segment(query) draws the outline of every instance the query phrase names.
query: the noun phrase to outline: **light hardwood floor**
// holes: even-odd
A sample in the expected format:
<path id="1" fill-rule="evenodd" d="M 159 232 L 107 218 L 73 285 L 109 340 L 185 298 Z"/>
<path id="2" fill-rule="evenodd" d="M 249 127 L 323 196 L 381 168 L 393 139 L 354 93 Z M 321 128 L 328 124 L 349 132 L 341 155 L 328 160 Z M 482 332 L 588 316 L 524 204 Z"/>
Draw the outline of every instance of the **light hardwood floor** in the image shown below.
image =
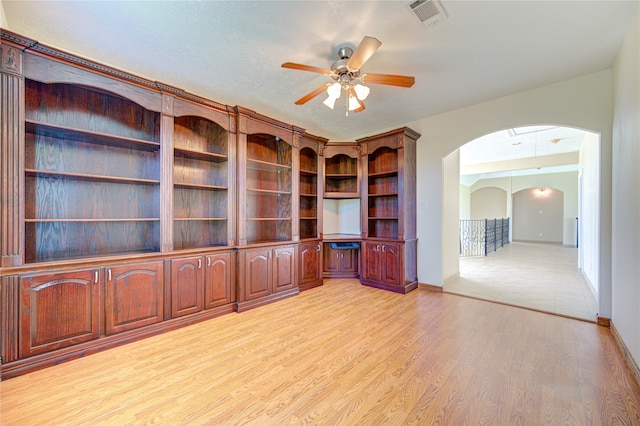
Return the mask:
<path id="1" fill-rule="evenodd" d="M 368 425 L 420 424 L 473 425 L 555 424 L 586 425 L 640 425 L 640 390 L 625 365 L 608 329 L 585 322 L 449 294 L 419 290 L 403 295 L 361 286 L 357 280 L 325 280 L 325 285 L 294 297 L 240 314 L 231 314 L 0 383 L 1 425 L 146 424 L 178 425 L 221 424 L 281 425 L 285 424 Z"/>

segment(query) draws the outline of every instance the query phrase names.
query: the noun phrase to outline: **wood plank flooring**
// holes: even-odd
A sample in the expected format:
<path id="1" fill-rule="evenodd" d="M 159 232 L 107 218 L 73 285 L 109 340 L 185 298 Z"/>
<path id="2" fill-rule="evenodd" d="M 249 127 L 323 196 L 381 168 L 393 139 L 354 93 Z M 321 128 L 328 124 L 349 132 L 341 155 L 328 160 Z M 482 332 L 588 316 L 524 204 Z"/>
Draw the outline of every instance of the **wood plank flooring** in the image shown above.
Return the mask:
<path id="1" fill-rule="evenodd" d="M 640 425 L 640 390 L 625 365 L 608 329 L 584 322 L 453 295 L 418 290 L 402 295 L 362 286 L 355 280 L 325 280 L 325 285 L 275 303 L 240 314 L 231 314 L 0 383 L 0 425 L 152 424 L 173 425 L 229 424 L 416 425 L 518 425 L 567 424 L 576 425 Z"/>

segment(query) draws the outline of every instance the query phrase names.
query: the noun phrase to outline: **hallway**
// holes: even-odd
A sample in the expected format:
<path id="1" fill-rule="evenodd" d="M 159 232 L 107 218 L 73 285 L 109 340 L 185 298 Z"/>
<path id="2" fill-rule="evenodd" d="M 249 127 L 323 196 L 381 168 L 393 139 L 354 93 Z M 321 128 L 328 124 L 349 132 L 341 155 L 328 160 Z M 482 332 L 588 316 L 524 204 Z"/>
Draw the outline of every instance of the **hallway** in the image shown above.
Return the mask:
<path id="1" fill-rule="evenodd" d="M 446 281 L 443 290 L 448 293 L 458 294 L 575 318 L 591 321 L 597 321 L 597 303 L 594 295 L 577 266 L 578 249 L 557 245 L 514 242 L 509 244 L 485 257 L 460 257 L 460 276 Z"/>

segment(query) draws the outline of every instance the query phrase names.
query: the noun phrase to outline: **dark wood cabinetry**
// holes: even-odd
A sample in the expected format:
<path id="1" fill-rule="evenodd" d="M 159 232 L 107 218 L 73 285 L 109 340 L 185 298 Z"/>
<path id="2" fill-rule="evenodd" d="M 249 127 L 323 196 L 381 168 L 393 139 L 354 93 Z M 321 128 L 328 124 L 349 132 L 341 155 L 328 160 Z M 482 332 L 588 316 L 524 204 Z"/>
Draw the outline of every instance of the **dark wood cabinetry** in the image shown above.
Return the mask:
<path id="1" fill-rule="evenodd" d="M 324 159 L 324 198 L 358 198 L 360 195 L 360 178 L 359 155 L 360 149 L 358 144 L 350 143 L 327 143 L 324 147 L 323 151 Z"/>
<path id="2" fill-rule="evenodd" d="M 306 134 L 300 138 L 299 170 L 299 230 L 300 244 L 298 248 L 299 260 L 298 264 L 299 278 L 299 287 L 301 291 L 322 285 L 322 252 L 321 248 L 323 205 L 323 159 L 322 155 L 323 147 L 328 140 Z"/>
<path id="3" fill-rule="evenodd" d="M 305 243 L 301 243 L 298 248 L 299 252 L 299 287 L 301 291 L 322 285 L 322 257 L 321 242 L 319 241 Z"/>
<path id="4" fill-rule="evenodd" d="M 204 277 L 203 260 L 202 256 L 195 256 L 195 257 L 171 259 L 171 317 L 174 318 L 195 313 L 201 311 L 204 306 Z"/>
<path id="5" fill-rule="evenodd" d="M 366 184 L 362 190 L 361 207 L 364 244 L 363 257 L 363 284 L 398 292 L 405 293 L 417 288 L 417 248 L 416 225 L 416 140 L 421 136 L 408 128 L 403 128 L 357 141 L 361 144 L 361 167 Z"/>
<path id="6" fill-rule="evenodd" d="M 228 140 L 228 133 L 224 128 L 209 120 L 194 116 L 181 116 L 174 119 L 173 139 L 174 151 L 173 180 L 173 207 L 174 211 L 173 246 L 176 250 L 193 248 L 229 245 L 228 220 L 230 206 Z"/>
<path id="7" fill-rule="evenodd" d="M 324 242 L 323 245 L 323 276 L 327 278 L 358 278 L 360 275 L 359 266 L 360 260 L 359 249 L 354 249 L 345 250 L 339 249 L 333 249 L 330 242 Z"/>
<path id="8" fill-rule="evenodd" d="M 238 256 L 237 295 L 236 310 L 240 312 L 286 297 L 298 294 L 297 248 L 295 244 L 300 238 L 299 208 L 300 164 L 300 138 L 301 130 L 237 106 L 238 131 L 238 239 L 239 243 Z"/>
<path id="9" fill-rule="evenodd" d="M 38 42 L 0 30 L 0 129 L 0 235 L 0 350 L 2 379 L 11 377 L 233 311 L 244 311 L 322 284 L 323 276 L 359 277 L 361 255 L 364 262 L 361 283 L 402 292 L 416 287 L 415 188 L 415 133 L 405 128 L 350 143 L 331 143 L 304 130 L 241 107 L 229 107 L 170 86 L 133 75 L 62 52 Z M 359 250 L 332 250 L 323 239 L 323 198 L 360 199 L 363 249 Z"/>
<path id="10" fill-rule="evenodd" d="M 381 286 L 387 285 L 393 287 L 387 288 L 393 290 L 400 285 L 403 255 L 402 255 L 403 245 L 384 242 L 365 241 L 363 251 L 363 271 L 362 275 L 363 279 L 374 282 L 380 283 Z"/>
<path id="11" fill-rule="evenodd" d="M 25 83 L 25 147 L 24 151 L 25 213 L 25 261 L 30 263 L 115 254 L 160 251 L 159 183 L 159 113 L 148 110 L 127 99 L 73 84 L 47 83 L 39 82 L 26 78 Z"/>
<path id="12" fill-rule="evenodd" d="M 163 320 L 163 261 L 152 261 L 148 262 L 126 265 L 120 265 L 106 268 L 105 303 L 105 335 L 113 334 L 138 328 L 156 323 Z"/>
<path id="13" fill-rule="evenodd" d="M 204 260 L 206 268 L 205 275 L 204 308 L 209 309 L 224 307 L 229 305 L 235 302 L 235 265 L 234 260 L 235 254 L 230 252 L 223 252 L 207 255 Z"/>
<path id="14" fill-rule="evenodd" d="M 237 312 L 241 312 L 279 299 L 297 294 L 299 290 L 297 283 L 297 271 L 295 259 L 296 246 L 279 246 L 248 249 L 239 251 L 238 291 L 236 307 Z"/>
<path id="15" fill-rule="evenodd" d="M 100 336 L 100 300 L 101 272 L 97 268 L 71 272 L 26 276 L 20 278 L 20 357 L 28 357 L 96 339 Z"/>
<path id="16" fill-rule="evenodd" d="M 196 256 L 173 259 L 171 261 L 170 307 L 171 317 L 175 318 L 196 313 L 206 309 L 214 308 L 235 302 L 235 290 L 233 257 L 229 251 L 201 256 Z"/>

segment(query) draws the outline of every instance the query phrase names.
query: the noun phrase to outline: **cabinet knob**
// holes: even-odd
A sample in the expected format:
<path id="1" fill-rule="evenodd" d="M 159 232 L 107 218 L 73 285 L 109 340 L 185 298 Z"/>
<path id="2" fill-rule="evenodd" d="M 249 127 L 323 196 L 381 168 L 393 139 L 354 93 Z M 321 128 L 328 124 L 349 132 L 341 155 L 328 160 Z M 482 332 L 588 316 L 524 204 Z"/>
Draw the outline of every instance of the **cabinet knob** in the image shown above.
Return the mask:
<path id="1" fill-rule="evenodd" d="M 112 272 L 110 268 L 107 270 L 108 274 L 108 281 L 111 281 L 112 279 Z"/>
<path id="2" fill-rule="evenodd" d="M 210 256 L 207 256 L 207 267 L 210 267 L 211 265 L 211 260 Z"/>
<path id="3" fill-rule="evenodd" d="M 202 261 L 199 257 L 198 262 L 198 269 L 201 269 L 202 263 Z"/>
<path id="4" fill-rule="evenodd" d="M 98 281 L 98 273 L 97 269 L 94 273 L 94 281 L 97 285 Z"/>

